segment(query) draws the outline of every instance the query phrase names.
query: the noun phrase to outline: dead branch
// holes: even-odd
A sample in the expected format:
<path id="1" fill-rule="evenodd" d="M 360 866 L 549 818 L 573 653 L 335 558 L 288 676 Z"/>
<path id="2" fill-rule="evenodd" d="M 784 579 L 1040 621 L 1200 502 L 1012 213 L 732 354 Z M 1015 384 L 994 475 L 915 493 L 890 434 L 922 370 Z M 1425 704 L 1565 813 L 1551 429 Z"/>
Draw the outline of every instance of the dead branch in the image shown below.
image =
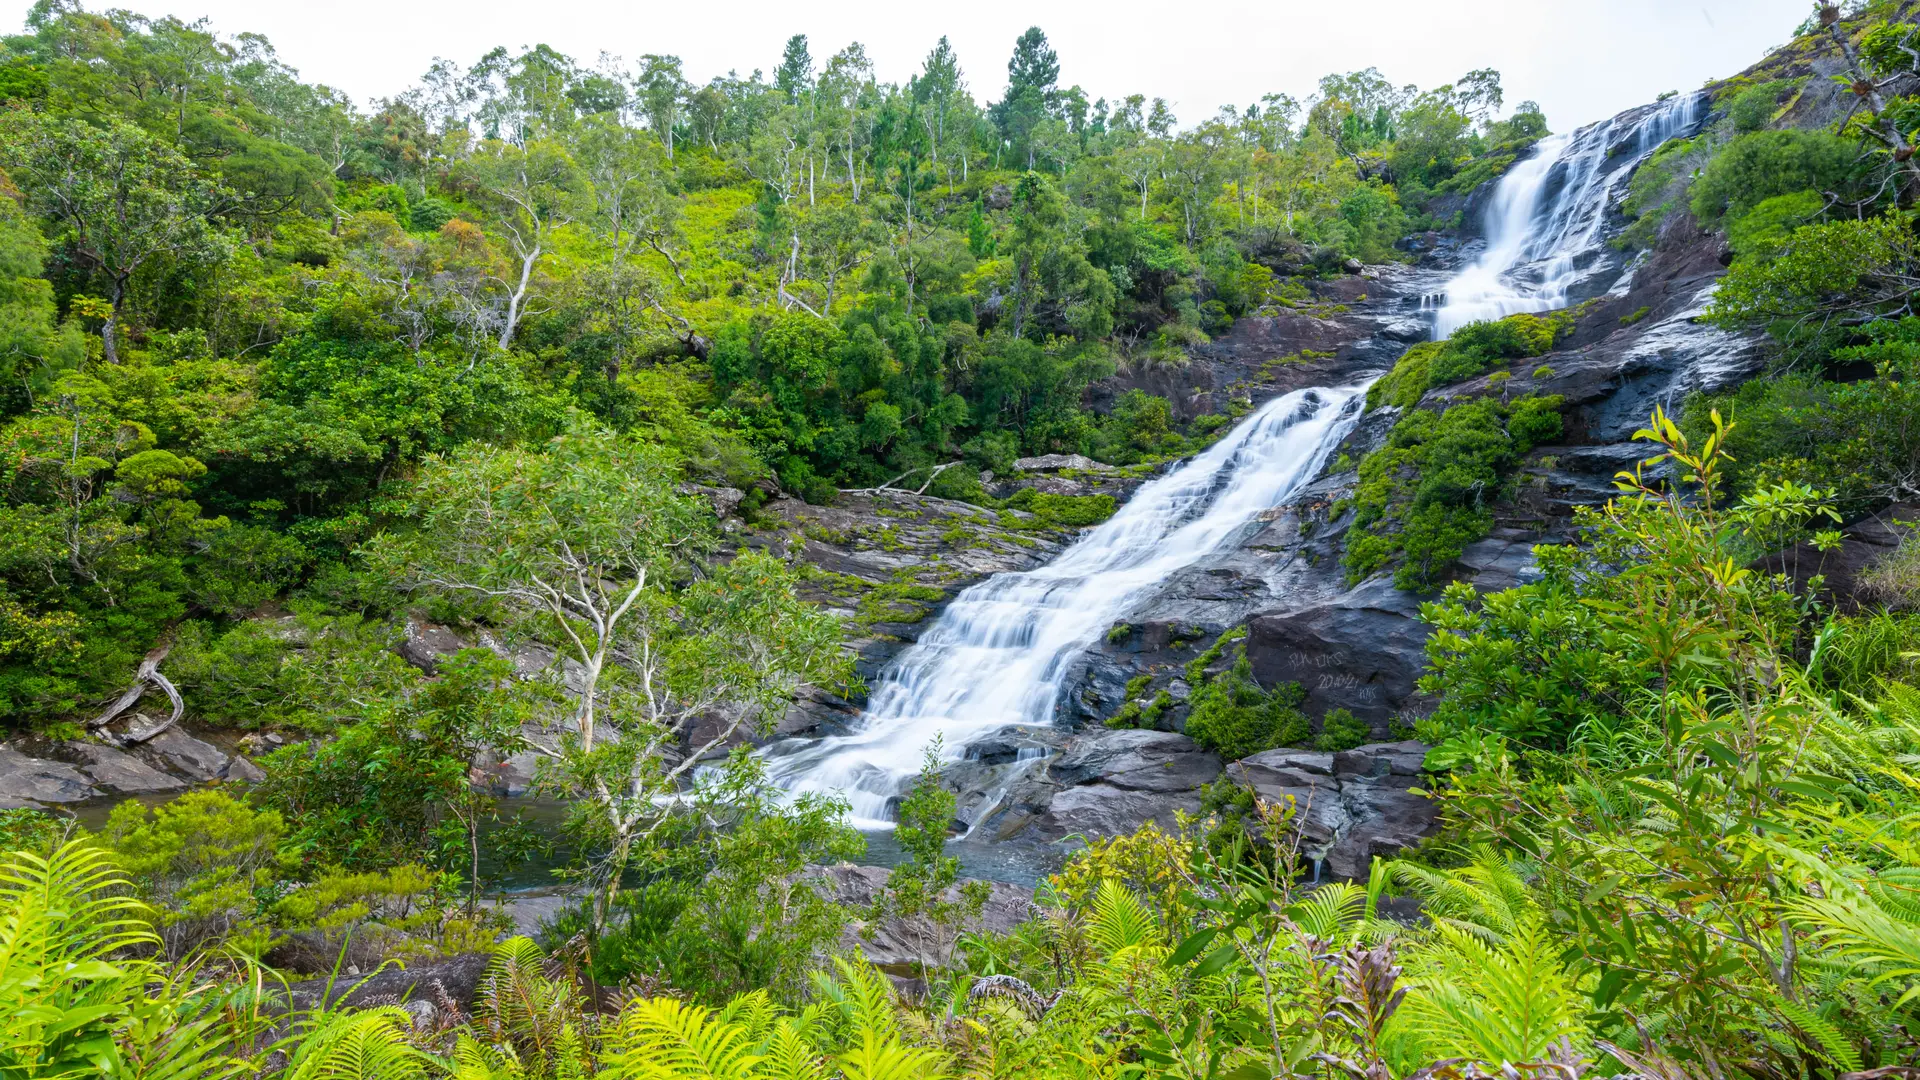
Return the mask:
<path id="1" fill-rule="evenodd" d="M 178 690 L 157 668 L 170 652 L 172 642 L 169 636 L 161 640 L 143 659 L 137 668 L 134 683 L 100 716 L 87 724 L 90 729 L 97 729 L 110 723 L 138 702 L 150 688 L 157 688 L 167 696 L 171 704 L 171 714 L 167 720 L 150 728 L 134 730 L 117 740 L 122 745 L 133 745 L 147 741 L 177 724 L 184 714 L 184 701 Z"/>

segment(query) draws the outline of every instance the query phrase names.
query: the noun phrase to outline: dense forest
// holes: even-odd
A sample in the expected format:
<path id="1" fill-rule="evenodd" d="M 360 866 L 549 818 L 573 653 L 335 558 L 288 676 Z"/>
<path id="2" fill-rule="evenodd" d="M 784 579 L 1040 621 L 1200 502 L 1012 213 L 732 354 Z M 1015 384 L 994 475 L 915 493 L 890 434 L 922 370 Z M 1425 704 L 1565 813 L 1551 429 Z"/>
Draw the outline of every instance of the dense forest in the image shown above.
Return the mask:
<path id="1" fill-rule="evenodd" d="M 910 490 L 1058 543 L 1114 513 L 1114 497 L 994 489 L 1032 455 L 1074 454 L 1139 477 L 1197 453 L 1255 408 L 1244 394 L 1198 416 L 1146 388 L 1252 318 L 1333 315 L 1323 285 L 1413 263 L 1468 224 L 1470 201 L 1549 136 L 1548 119 L 1483 69 L 1427 91 L 1366 71 L 1326 76 L 1306 102 L 1281 95 L 1181 118 L 1162 99 L 1060 86 L 1060 60 L 1038 27 L 1014 40 L 1004 76 L 965 72 L 943 38 L 905 85 L 881 83 L 859 43 L 822 57 L 799 35 L 763 70 L 694 83 L 673 55 L 583 64 L 544 46 L 437 63 L 403 94 L 364 104 L 303 80 L 257 35 L 38 0 L 0 64 L 0 750 L 150 739 L 182 722 L 235 735 L 257 765 L 164 802 L 125 800 L 91 827 L 1 793 L 0 929 L 0 1072 L 8 1076 L 577 1078 L 1298 1077 L 1904 1078 L 1920 1068 L 1920 540 L 1897 540 L 1837 590 L 1814 569 L 1862 518 L 1920 516 L 1919 15 L 1912 0 L 1821 6 L 1753 73 L 1709 86 L 1711 122 L 1659 148 L 1633 176 L 1619 244 L 1632 256 L 1711 234 L 1726 274 L 1701 323 L 1765 340 L 1766 375 L 1653 414 L 1612 501 L 1579 510 L 1580 543 L 1538 547 L 1531 580 L 1496 592 L 1453 581 L 1456 562 L 1563 429 L 1563 399 L 1510 388 L 1544 380 L 1579 311 L 1514 316 L 1411 347 L 1366 396 L 1392 419 L 1379 446 L 1329 467 L 1353 474 L 1340 575 L 1422 595 L 1428 711 L 1407 719 L 1443 829 L 1357 881 L 1325 881 L 1285 806 L 1222 778 L 1199 816 L 1080 844 L 1012 928 L 980 928 L 985 894 L 946 849 L 956 806 L 936 753 L 897 807 L 900 860 L 866 905 L 838 903 L 812 871 L 863 849 L 839 799 L 781 793 L 746 746 L 805 691 L 862 692 L 843 621 L 808 599 L 819 573 L 753 540 L 776 499 L 823 507 L 876 488 Z M 1340 752 L 1369 738 L 1348 716 L 1307 728 L 1295 689 L 1255 681 L 1237 630 L 1194 658 L 1188 735 L 1228 760 L 1303 742 Z M 531 941 L 492 902 L 503 867 L 550 860 L 570 899 Z M 538 834 L 479 775 L 514 754 L 539 758 L 535 790 L 568 806 L 560 838 Z M 423 665 L 396 650 L 419 612 L 486 643 Z M 914 927 L 913 962 L 880 971 L 848 943 L 885 925 Z M 1799 122 L 1815 83 L 1843 87 L 1844 114 Z M 1154 726 L 1134 704 L 1112 726 Z"/>

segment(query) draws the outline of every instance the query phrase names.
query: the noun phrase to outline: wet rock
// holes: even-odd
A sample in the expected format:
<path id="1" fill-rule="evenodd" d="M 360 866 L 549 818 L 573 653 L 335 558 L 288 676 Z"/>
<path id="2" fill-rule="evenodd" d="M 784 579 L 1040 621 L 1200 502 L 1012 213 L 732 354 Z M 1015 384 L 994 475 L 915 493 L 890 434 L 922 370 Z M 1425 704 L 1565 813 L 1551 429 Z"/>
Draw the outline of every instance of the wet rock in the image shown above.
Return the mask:
<path id="1" fill-rule="evenodd" d="M 1202 749 L 1184 734 L 1147 730 L 1096 730 L 1083 734 L 1048 770 L 1053 779 L 1065 785 L 1077 785 L 1097 781 L 1120 789 L 1157 792 L 1190 792 L 1217 778 L 1221 771 L 1220 757 Z"/>
<path id="2" fill-rule="evenodd" d="M 222 778 L 230 782 L 246 784 L 256 784 L 264 781 L 267 777 L 263 770 L 248 758 L 241 756 L 235 756 L 226 767 Z"/>
<path id="3" fill-rule="evenodd" d="M 228 766 L 229 756 L 218 748 L 176 727 L 162 732 L 141 744 L 137 751 L 149 764 L 196 782 L 204 782 L 223 778 Z"/>
<path id="4" fill-rule="evenodd" d="M 543 924 L 550 923 L 561 914 L 578 904 L 582 898 L 578 895 L 563 892 L 519 893 L 505 898 L 503 908 L 513 923 L 515 934 L 541 941 Z"/>
<path id="5" fill-rule="evenodd" d="M 32 757 L 9 747 L 0 746 L 0 809 L 14 809 L 82 802 L 98 794 L 88 777 L 71 765 Z"/>
<path id="6" fill-rule="evenodd" d="M 1074 835 L 1121 835 L 1135 831 L 1151 820 L 1164 828 L 1172 828 L 1177 812 L 1197 813 L 1201 806 L 1200 789 L 1222 775 L 1220 757 L 1202 749 L 1185 735 L 1161 731 L 1096 729 L 1084 733 L 1047 769 L 1048 780 L 1060 788 L 1026 827 L 1036 839 L 1057 840 Z"/>
<path id="7" fill-rule="evenodd" d="M 98 744 L 70 741 L 62 747 L 99 788 L 111 792 L 130 795 L 167 793 L 181 790 L 188 786 L 187 782 L 156 769 L 128 753 Z"/>
<path id="8" fill-rule="evenodd" d="M 986 209 L 996 211 L 1005 210 L 1011 207 L 1013 196 L 1011 188 L 1006 183 L 995 183 L 983 196 L 983 204 Z"/>
<path id="9" fill-rule="evenodd" d="M 1335 754 L 1283 749 L 1264 752 L 1227 766 L 1227 775 L 1269 803 L 1292 806 L 1304 854 L 1322 864 L 1327 875 L 1348 879 L 1365 878 L 1373 857 L 1386 857 L 1418 843 L 1439 831 L 1437 805 L 1412 790 L 1420 785 L 1421 764 L 1428 747 L 1416 742 L 1369 745 Z"/>

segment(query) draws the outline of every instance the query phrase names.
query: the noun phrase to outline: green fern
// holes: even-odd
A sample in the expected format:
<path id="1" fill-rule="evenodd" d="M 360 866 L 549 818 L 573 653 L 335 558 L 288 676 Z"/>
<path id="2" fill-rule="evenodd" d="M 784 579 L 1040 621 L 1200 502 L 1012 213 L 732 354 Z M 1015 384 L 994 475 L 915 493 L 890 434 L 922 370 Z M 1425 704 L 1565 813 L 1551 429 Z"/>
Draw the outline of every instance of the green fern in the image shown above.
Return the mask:
<path id="1" fill-rule="evenodd" d="M 1543 1057 L 1564 1040 L 1578 1048 L 1589 1039 L 1582 1017 L 1584 1000 L 1563 968 L 1550 934 L 1536 913 L 1528 912 L 1498 947 L 1472 931 L 1445 922 L 1434 925 L 1434 940 L 1409 958 L 1420 971 L 1413 990 L 1393 1021 L 1399 1036 L 1417 1044 L 1433 1058 L 1461 1058 L 1487 1064 L 1532 1061 Z"/>
<path id="2" fill-rule="evenodd" d="M 605 1063 L 604 1074 L 619 1080 L 756 1080 L 762 1057 L 754 1052 L 754 1043 L 743 1024 L 720 1021 L 708 1009 L 667 997 L 632 1001 L 621 1013 Z"/>
<path id="3" fill-rule="evenodd" d="M 1796 1003 L 1781 1001 L 1775 1003 L 1776 1010 L 1792 1024 L 1803 1037 L 1800 1041 L 1803 1046 L 1843 1072 L 1857 1072 L 1863 1068 L 1859 1053 L 1832 1023 L 1810 1010 Z"/>
<path id="4" fill-rule="evenodd" d="M 1104 879 L 1096 893 L 1086 931 L 1087 940 L 1100 954 L 1112 958 L 1127 950 L 1162 944 L 1160 929 L 1152 910 L 1133 893 L 1117 882 Z"/>
<path id="5" fill-rule="evenodd" d="M 411 1026 L 411 1016 L 395 1005 L 361 1011 L 326 1013 L 312 1026 L 300 1032 L 283 1080 L 409 1080 L 426 1076 L 433 1060 L 407 1042 Z"/>

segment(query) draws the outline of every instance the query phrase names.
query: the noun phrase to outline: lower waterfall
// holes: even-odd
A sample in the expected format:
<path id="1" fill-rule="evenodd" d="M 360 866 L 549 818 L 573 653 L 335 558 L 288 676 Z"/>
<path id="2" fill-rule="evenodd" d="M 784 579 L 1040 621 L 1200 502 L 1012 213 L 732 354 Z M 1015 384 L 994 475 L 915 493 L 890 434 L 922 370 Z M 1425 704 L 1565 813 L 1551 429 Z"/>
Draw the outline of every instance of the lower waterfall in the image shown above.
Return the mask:
<path id="1" fill-rule="evenodd" d="M 845 736 L 779 742 L 765 749 L 770 778 L 789 793 L 839 794 L 850 802 L 852 824 L 866 830 L 891 827 L 891 804 L 919 770 L 925 751 L 938 738 L 945 760 L 958 760 L 971 743 L 1010 729 L 1051 724 L 1057 698 L 1074 661 L 1131 610 L 1144 591 L 1226 547 L 1264 511 L 1283 502 L 1316 476 L 1360 417 L 1365 387 L 1299 390 L 1264 405 L 1211 448 L 1142 487 L 1112 519 L 1090 531 L 1050 564 L 1029 571 L 1000 574 L 959 594 L 915 645 L 896 658 L 876 681 L 858 728 Z"/>

